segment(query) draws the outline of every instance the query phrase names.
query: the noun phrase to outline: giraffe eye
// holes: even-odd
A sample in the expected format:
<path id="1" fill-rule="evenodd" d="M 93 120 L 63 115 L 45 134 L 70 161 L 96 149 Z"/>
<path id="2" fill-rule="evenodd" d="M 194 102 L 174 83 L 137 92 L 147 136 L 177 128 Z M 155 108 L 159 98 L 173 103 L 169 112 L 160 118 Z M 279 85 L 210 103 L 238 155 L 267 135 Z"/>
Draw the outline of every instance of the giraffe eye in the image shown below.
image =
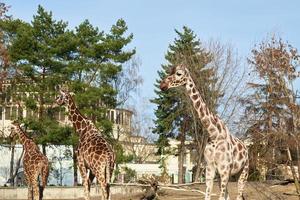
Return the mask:
<path id="1" fill-rule="evenodd" d="M 181 72 L 177 72 L 176 75 L 181 76 L 183 74 Z"/>

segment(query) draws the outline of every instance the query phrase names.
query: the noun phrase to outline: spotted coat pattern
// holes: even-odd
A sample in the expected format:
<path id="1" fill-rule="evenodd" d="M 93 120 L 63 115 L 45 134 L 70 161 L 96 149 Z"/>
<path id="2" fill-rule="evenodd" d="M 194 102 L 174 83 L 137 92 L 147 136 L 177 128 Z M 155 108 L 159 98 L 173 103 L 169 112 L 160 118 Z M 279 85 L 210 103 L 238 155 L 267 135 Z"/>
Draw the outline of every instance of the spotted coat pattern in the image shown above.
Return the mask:
<path id="1" fill-rule="evenodd" d="M 216 171 L 220 174 L 221 182 L 221 190 L 219 200 L 228 200 L 229 198 L 227 190 L 227 186 L 230 176 L 241 172 L 238 182 L 238 193 L 237 200 L 243 199 L 243 190 L 248 176 L 249 164 L 248 151 L 246 146 L 242 141 L 230 134 L 229 130 L 220 118 L 209 110 L 199 92 L 187 68 L 182 65 L 173 68 L 170 74 L 161 82 L 160 87 L 163 90 L 184 85 L 196 111 L 197 111 L 199 119 L 209 135 L 209 141 L 205 148 L 204 155 L 206 162 L 206 189 L 205 200 L 211 200 L 211 193 L 213 186 L 213 182 Z"/>
<path id="2" fill-rule="evenodd" d="M 38 200 L 43 198 L 43 192 L 48 180 L 49 172 L 49 165 L 47 157 L 40 152 L 39 148 L 32 139 L 29 138 L 16 121 L 12 125 L 11 137 L 14 138 L 17 134 L 20 142 L 23 146 L 24 150 L 23 165 L 25 178 L 28 186 L 28 200 Z M 40 175 L 41 185 L 39 188 L 38 178 Z"/>
<path id="3" fill-rule="evenodd" d="M 85 199 L 88 200 L 90 199 L 90 190 L 91 184 L 95 177 L 100 185 L 101 188 L 102 198 L 106 200 L 111 198 L 110 195 L 110 189 L 109 185 L 110 181 L 113 171 L 115 163 L 115 154 L 112 147 L 105 139 L 101 133 L 96 127 L 91 120 L 88 119 L 80 113 L 72 97 L 68 91 L 64 90 L 60 90 L 60 94 L 55 101 L 60 105 L 66 104 L 68 108 L 68 113 L 69 119 L 73 124 L 73 126 L 79 135 L 79 142 L 76 153 L 78 158 L 78 165 L 83 182 L 85 190 Z"/>

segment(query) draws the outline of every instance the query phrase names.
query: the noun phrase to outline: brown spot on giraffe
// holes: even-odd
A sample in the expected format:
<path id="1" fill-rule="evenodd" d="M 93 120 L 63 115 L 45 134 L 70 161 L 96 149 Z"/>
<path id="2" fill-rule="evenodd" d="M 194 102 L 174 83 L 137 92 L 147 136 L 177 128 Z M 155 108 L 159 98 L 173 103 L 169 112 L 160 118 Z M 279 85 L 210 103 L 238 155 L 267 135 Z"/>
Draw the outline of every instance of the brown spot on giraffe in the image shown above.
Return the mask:
<path id="1" fill-rule="evenodd" d="M 210 116 L 210 119 L 213 124 L 217 123 L 216 122 L 214 116 Z"/>
<path id="2" fill-rule="evenodd" d="M 225 152 L 225 147 L 223 145 L 220 149 L 221 152 Z"/>
<path id="3" fill-rule="evenodd" d="M 215 124 L 217 125 L 217 128 L 220 133 L 222 129 L 222 128 L 220 123 Z"/>
<path id="4" fill-rule="evenodd" d="M 200 101 L 196 101 L 195 106 L 197 109 L 200 107 Z"/>
<path id="5" fill-rule="evenodd" d="M 209 127 L 208 131 L 211 132 L 215 132 L 216 131 L 215 127 L 211 126 L 212 127 Z"/>
<path id="6" fill-rule="evenodd" d="M 234 146 L 235 142 L 233 139 L 232 135 L 230 135 L 230 139 L 232 144 L 233 144 Z"/>
<path id="7" fill-rule="evenodd" d="M 49 173 L 49 165 L 47 157 L 40 152 L 39 148 L 32 139 L 28 137 L 26 133 L 21 128 L 19 123 L 13 121 L 12 128 L 10 137 L 14 138 L 17 134 L 20 142 L 23 146 L 24 152 L 23 160 L 23 164 L 25 179 L 27 183 L 28 187 L 28 200 L 41 200 L 43 197 L 43 192 L 47 184 Z M 38 178 L 40 176 L 41 184 L 39 187 Z"/>
<path id="8" fill-rule="evenodd" d="M 237 148 L 236 146 L 233 151 L 233 156 L 236 157 L 237 153 L 238 153 Z"/>
<path id="9" fill-rule="evenodd" d="M 210 122 L 209 117 L 208 119 L 207 117 L 203 119 L 202 122 L 202 123 L 204 127 L 208 127 L 210 124 Z"/>
<path id="10" fill-rule="evenodd" d="M 102 195 L 102 199 L 106 200 L 110 199 L 110 181 L 113 171 L 115 163 L 115 154 L 111 145 L 104 138 L 101 132 L 97 130 L 96 126 L 94 125 L 92 121 L 83 116 L 77 108 L 73 99 L 67 90 L 60 90 L 60 95 L 56 100 L 57 104 L 62 105 L 67 104 L 69 112 L 72 109 L 75 111 L 69 113 L 69 119 L 71 120 L 76 131 L 79 135 L 79 143 L 77 149 L 78 161 L 78 165 L 80 173 L 82 177 L 84 187 L 85 195 L 85 200 L 90 200 L 90 185 L 93 180 L 93 177 L 96 177 L 99 184 L 100 184 Z M 87 173 L 89 169 L 94 176 L 89 177 Z"/>
<path id="11" fill-rule="evenodd" d="M 238 149 L 240 152 L 243 148 L 243 147 L 239 142 L 238 144 Z"/>
<path id="12" fill-rule="evenodd" d="M 205 116 L 205 114 L 203 106 L 201 106 L 199 110 L 202 116 Z"/>
<path id="13" fill-rule="evenodd" d="M 238 159 L 239 161 L 242 160 L 243 156 L 241 152 L 240 151 Z"/>
<path id="14" fill-rule="evenodd" d="M 242 172 L 239 178 L 238 185 L 238 194 L 237 199 L 242 199 L 243 190 L 248 174 L 248 164 L 249 166 L 248 154 L 241 154 L 242 156 L 241 161 L 237 161 L 238 151 L 236 150 L 248 152 L 248 151 L 245 145 L 241 145 L 239 140 L 237 143 L 235 137 L 230 134 L 228 129 L 225 125 L 219 118 L 219 117 L 211 112 L 201 96 L 199 91 L 196 87 L 188 69 L 188 68 L 181 64 L 173 68 L 173 73 L 166 77 L 161 83 L 161 87 L 164 91 L 172 87 L 177 87 L 181 85 L 185 86 L 186 91 L 192 90 L 194 92 L 188 94 L 198 114 L 199 119 L 203 125 L 204 128 L 208 131 L 210 143 L 207 144 L 204 152 L 204 156 L 207 164 L 207 169 L 214 169 L 215 164 L 219 165 L 232 166 L 219 171 L 221 178 L 222 183 L 221 187 L 221 191 L 219 199 L 225 199 L 225 193 L 228 181 L 228 176 L 238 173 L 239 171 L 243 171 Z M 206 200 L 210 200 L 210 194 L 212 190 L 214 170 L 206 175 L 210 176 L 206 178 L 207 185 L 205 197 Z M 225 150 L 220 152 L 218 151 L 214 154 L 210 151 L 214 151 L 218 148 L 216 144 L 221 141 L 225 141 L 224 146 Z M 171 84 L 179 80 L 180 84 L 175 85 Z M 198 98 L 196 100 L 194 94 L 197 94 Z M 240 165 L 243 162 L 245 162 L 245 166 Z M 215 131 L 210 128 L 215 126 Z M 200 105 L 195 101 L 201 101 Z M 205 119 L 207 116 L 210 120 Z M 169 84 L 164 84 L 167 82 Z M 223 146 L 221 149 L 223 150 Z"/>
<path id="15" fill-rule="evenodd" d="M 207 106 L 205 109 L 205 110 L 206 113 L 204 114 L 209 115 L 210 112 Z"/>
<path id="16" fill-rule="evenodd" d="M 198 98 L 198 95 L 194 95 L 191 97 L 195 100 L 199 99 Z"/>

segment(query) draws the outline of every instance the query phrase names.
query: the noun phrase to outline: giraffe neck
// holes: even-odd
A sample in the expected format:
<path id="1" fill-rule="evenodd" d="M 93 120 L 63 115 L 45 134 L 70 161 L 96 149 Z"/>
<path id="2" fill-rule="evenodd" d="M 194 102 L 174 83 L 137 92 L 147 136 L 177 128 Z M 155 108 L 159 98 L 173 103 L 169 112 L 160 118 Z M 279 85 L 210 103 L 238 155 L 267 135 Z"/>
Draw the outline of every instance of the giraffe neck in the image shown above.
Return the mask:
<path id="1" fill-rule="evenodd" d="M 193 103 L 193 107 L 194 107 L 203 126 L 207 131 L 209 135 L 210 140 L 213 141 L 219 139 L 225 139 L 227 134 L 226 128 L 223 123 L 219 118 L 219 117 L 211 112 L 201 96 L 192 78 L 188 72 L 187 82 L 186 85 L 186 89 L 190 98 Z"/>
<path id="2" fill-rule="evenodd" d="M 30 141 L 31 140 L 25 133 L 21 128 L 20 126 L 16 126 L 16 129 L 18 130 L 16 130 L 19 137 L 19 140 L 22 145 L 25 145 L 27 141 Z"/>
<path id="3" fill-rule="evenodd" d="M 72 123 L 73 125 L 80 137 L 87 133 L 86 128 L 90 125 L 90 121 L 85 118 L 80 112 L 71 96 L 69 98 L 68 106 L 69 116 L 69 120 L 73 122 Z"/>

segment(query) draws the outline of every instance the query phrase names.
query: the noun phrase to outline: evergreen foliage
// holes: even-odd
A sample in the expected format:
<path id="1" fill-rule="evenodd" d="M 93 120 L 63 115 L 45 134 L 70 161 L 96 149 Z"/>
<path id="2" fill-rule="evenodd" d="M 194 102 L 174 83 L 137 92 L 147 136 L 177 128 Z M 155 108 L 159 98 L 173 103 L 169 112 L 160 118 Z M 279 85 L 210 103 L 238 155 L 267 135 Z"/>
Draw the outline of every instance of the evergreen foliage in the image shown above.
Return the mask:
<path id="1" fill-rule="evenodd" d="M 112 123 L 107 117 L 107 110 L 115 108 L 116 104 L 116 97 L 117 93 L 113 84 L 122 70 L 123 64 L 129 60 L 135 54 L 135 50 L 123 50 L 133 40 L 133 34 L 127 34 L 128 29 L 124 20 L 120 19 L 113 25 L 108 33 L 101 31 L 87 20 L 78 25 L 74 30 L 69 30 L 67 22 L 55 20 L 51 12 L 48 12 L 40 5 L 30 24 L 18 19 L 12 19 L 1 20 L 0 27 L 4 34 L 6 43 L 13 68 L 10 79 L 13 84 L 9 89 L 14 102 L 18 102 L 20 111 L 25 106 L 28 118 L 22 119 L 32 132 L 34 138 L 45 147 L 47 144 L 64 145 L 76 145 L 78 139 L 72 128 L 60 126 L 57 120 L 58 117 L 63 120 L 63 114 L 58 115 L 59 111 L 64 113 L 64 108 L 58 107 L 55 103 L 55 96 L 57 92 L 57 86 L 62 85 L 67 86 L 71 92 L 74 92 L 74 98 L 81 112 L 95 122 L 96 125 L 103 130 L 105 135 L 111 138 Z"/>
<path id="2" fill-rule="evenodd" d="M 158 89 L 154 90 L 158 97 L 152 100 L 153 103 L 157 104 L 157 108 L 155 111 L 156 120 L 155 121 L 156 126 L 153 133 L 159 134 L 159 138 L 157 142 L 159 149 L 159 153 L 163 153 L 164 148 L 168 146 L 168 138 L 176 138 L 181 132 L 185 132 L 189 135 L 193 137 L 196 129 L 193 123 L 197 123 L 196 127 L 203 127 L 199 122 L 198 124 L 197 116 L 183 87 L 173 88 L 163 92 L 159 87 L 160 82 L 167 76 L 169 70 L 174 66 L 179 64 L 183 64 L 187 66 L 191 73 L 197 86 L 210 108 L 214 111 L 216 106 L 215 103 L 216 91 L 214 91 L 210 88 L 210 84 L 216 80 L 212 79 L 214 72 L 213 68 L 206 68 L 207 63 L 212 59 L 212 55 L 205 49 L 193 31 L 187 27 L 184 27 L 182 32 L 175 30 L 177 34 L 177 38 L 175 39 L 173 44 L 170 45 L 166 55 L 165 56 L 167 63 L 166 65 L 162 65 L 162 70 L 158 72 L 159 78 L 156 82 L 155 87 Z M 196 133 L 199 134 L 203 134 L 203 130 Z M 209 96 L 204 94 L 210 94 Z"/>

